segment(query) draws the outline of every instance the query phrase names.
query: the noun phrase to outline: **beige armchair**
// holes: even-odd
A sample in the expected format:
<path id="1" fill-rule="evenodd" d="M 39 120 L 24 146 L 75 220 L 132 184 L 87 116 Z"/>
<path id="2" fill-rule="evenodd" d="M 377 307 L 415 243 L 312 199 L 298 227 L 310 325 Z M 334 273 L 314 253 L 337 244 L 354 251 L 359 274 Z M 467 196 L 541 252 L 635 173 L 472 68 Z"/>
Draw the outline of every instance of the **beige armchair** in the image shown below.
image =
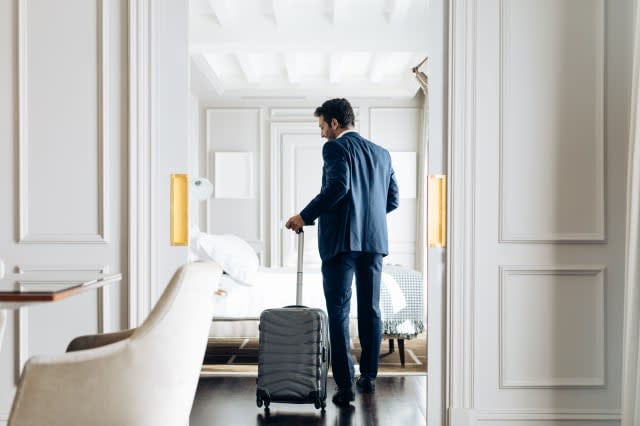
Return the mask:
<path id="1" fill-rule="evenodd" d="M 213 314 L 213 292 L 221 275 L 221 269 L 216 263 L 200 262 L 182 266 L 175 274 L 147 319 L 137 329 L 96 336 L 84 336 L 73 341 L 69 349 L 77 349 L 84 344 L 98 347 L 52 356 L 31 357 L 27 362 L 19 382 L 8 422 L 9 426 L 62 425 L 176 426 L 187 425 L 203 360 L 211 318 Z"/>

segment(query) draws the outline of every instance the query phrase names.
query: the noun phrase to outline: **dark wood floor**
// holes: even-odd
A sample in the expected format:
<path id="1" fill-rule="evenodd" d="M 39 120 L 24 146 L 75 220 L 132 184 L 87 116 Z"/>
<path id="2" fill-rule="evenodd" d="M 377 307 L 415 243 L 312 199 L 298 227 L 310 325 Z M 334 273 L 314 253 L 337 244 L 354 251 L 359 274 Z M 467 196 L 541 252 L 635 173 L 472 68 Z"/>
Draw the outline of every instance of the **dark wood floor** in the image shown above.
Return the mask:
<path id="1" fill-rule="evenodd" d="M 349 408 L 340 409 L 330 401 L 335 391 L 333 383 L 329 378 L 327 405 L 324 415 L 311 404 L 300 405 L 271 403 L 269 416 L 265 415 L 264 408 L 258 408 L 255 401 L 256 379 L 244 377 L 209 377 L 200 379 L 190 419 L 190 426 L 273 425 L 378 426 L 415 426 L 426 425 L 426 376 L 406 376 L 402 377 L 379 377 L 376 382 L 376 394 L 357 394 L 356 399 Z"/>

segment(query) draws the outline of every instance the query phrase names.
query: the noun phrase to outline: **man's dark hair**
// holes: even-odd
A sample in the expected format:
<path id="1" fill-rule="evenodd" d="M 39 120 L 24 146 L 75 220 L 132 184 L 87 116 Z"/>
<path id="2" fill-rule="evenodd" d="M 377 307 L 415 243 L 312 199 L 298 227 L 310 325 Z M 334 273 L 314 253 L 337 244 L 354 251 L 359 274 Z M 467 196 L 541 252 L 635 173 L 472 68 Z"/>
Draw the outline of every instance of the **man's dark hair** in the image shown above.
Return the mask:
<path id="1" fill-rule="evenodd" d="M 337 98 L 335 99 L 327 100 L 320 107 L 316 108 L 314 115 L 317 117 L 323 116 L 325 122 L 330 123 L 335 117 L 341 128 L 345 128 L 350 125 L 355 125 L 355 119 L 353 110 L 348 100 L 341 98 Z"/>

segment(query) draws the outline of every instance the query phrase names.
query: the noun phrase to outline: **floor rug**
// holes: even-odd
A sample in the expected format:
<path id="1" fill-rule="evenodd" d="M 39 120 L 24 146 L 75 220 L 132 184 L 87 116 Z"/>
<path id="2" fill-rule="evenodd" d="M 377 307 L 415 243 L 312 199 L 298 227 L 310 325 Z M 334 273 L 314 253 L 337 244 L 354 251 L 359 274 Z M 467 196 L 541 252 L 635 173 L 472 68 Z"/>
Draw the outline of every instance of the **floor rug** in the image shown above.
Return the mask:
<path id="1" fill-rule="evenodd" d="M 258 346 L 258 340 L 247 338 L 210 338 L 208 343 L 201 375 L 257 376 Z M 390 353 L 388 340 L 382 340 L 379 367 L 379 376 L 409 375 L 426 375 L 427 369 L 426 350 L 427 352 L 426 338 L 424 334 L 410 340 L 405 340 L 405 367 L 401 366 L 397 341 L 394 341 L 394 350 Z M 359 341 L 353 338 L 351 351 L 354 363 L 357 364 L 360 351 Z M 359 373 L 356 364 L 356 375 Z"/>

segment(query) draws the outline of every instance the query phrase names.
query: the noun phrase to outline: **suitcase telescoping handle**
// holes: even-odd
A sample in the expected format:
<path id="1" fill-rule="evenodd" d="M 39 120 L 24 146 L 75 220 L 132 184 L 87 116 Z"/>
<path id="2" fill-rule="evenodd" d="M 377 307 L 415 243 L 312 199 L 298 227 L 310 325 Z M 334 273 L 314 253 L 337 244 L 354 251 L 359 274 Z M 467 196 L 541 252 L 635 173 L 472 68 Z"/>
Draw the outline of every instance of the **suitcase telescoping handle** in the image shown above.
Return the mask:
<path id="1" fill-rule="evenodd" d="M 296 305 L 302 305 L 302 294 L 303 262 L 304 240 L 304 232 L 302 228 L 298 231 L 298 249 L 297 272 L 296 299 Z"/>

